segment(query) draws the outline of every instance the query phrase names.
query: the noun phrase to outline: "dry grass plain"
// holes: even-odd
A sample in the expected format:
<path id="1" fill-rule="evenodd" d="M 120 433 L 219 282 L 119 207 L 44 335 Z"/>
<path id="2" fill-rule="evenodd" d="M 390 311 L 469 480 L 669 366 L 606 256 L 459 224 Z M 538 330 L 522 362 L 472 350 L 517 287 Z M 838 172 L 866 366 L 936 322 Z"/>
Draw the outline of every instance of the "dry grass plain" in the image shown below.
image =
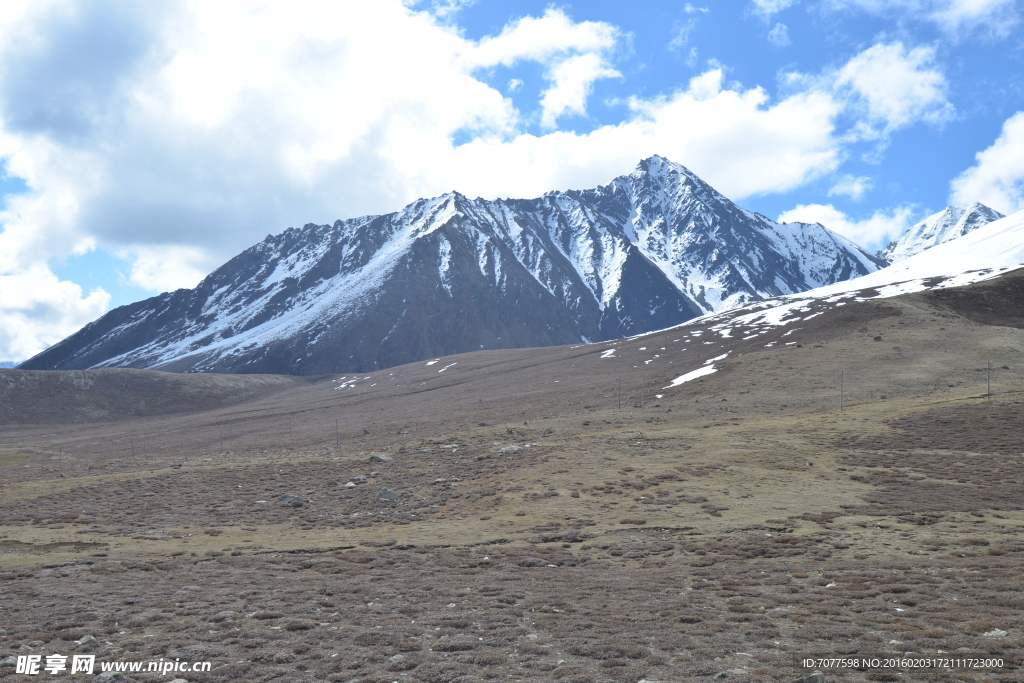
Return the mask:
<path id="1" fill-rule="evenodd" d="M 1024 534 L 1024 277 L 1014 275 L 955 291 L 853 303 L 746 341 L 693 326 L 598 345 L 466 354 L 362 375 L 301 380 L 231 378 L 231 390 L 184 391 L 181 376 L 103 370 L 50 379 L 1 370 L 0 462 L 0 655 L 92 652 L 101 660 L 211 660 L 211 673 L 181 675 L 189 681 L 329 681 L 455 683 L 514 681 L 791 681 L 812 671 L 799 663 L 805 657 L 911 656 L 1004 659 L 1002 669 L 825 669 L 828 681 L 1022 681 Z M 714 374 L 668 389 L 671 379 L 729 351 Z M 0 666 L 0 681 L 32 680 Z M 174 676 L 132 675 L 132 681 L 168 680 Z M 281 495 L 301 497 L 302 507 L 283 505 Z M 839 372 L 846 405 L 839 412 Z"/>

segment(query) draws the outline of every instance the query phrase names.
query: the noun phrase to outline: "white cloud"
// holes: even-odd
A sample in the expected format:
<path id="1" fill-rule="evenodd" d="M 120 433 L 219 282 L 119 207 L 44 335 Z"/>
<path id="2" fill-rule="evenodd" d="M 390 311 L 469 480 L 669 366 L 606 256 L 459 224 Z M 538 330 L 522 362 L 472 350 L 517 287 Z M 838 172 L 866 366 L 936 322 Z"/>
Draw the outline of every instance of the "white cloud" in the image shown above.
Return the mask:
<path id="1" fill-rule="evenodd" d="M 587 98 L 596 79 L 621 77 L 608 63 L 608 55 L 620 37 L 618 29 L 604 22 L 574 22 L 562 11 L 550 7 L 541 18 L 525 17 L 512 22 L 498 36 L 486 38 L 475 45 L 467 45 L 462 52 L 463 58 L 470 67 L 485 68 L 498 65 L 509 66 L 521 60 L 537 61 L 548 66 L 546 76 L 552 85 L 543 91 L 541 99 L 541 125 L 546 128 L 556 128 L 558 117 L 568 113 L 585 115 Z"/>
<path id="2" fill-rule="evenodd" d="M 976 26 L 985 26 L 1000 34 L 1006 34 L 1011 27 L 1019 23 L 1019 14 L 1016 7 L 1016 0 L 946 0 L 942 2 L 936 2 L 931 14 L 932 20 L 950 32 L 958 32 L 965 28 L 972 28 Z"/>
<path id="3" fill-rule="evenodd" d="M 919 121 L 941 123 L 950 119 L 954 111 L 945 94 L 947 87 L 945 76 L 933 66 L 935 54 L 930 47 L 918 47 L 908 51 L 901 42 L 887 44 L 877 44 L 856 55 L 836 73 L 835 86 L 840 92 L 849 91 L 865 106 L 868 122 L 882 128 L 876 133 L 882 135 Z"/>
<path id="4" fill-rule="evenodd" d="M 765 17 L 770 17 L 784 10 L 797 3 L 799 0 L 752 0 L 753 6 L 756 13 Z"/>
<path id="5" fill-rule="evenodd" d="M 854 200 L 859 200 L 869 191 L 875 186 L 871 178 L 865 176 L 857 177 L 850 175 L 844 175 L 838 181 L 828 192 L 828 196 L 837 196 L 835 195 L 847 196 Z"/>
<path id="6" fill-rule="evenodd" d="M 216 267 L 220 264 L 212 260 L 206 251 L 197 247 L 174 245 L 163 245 L 159 246 L 141 246 L 121 251 L 117 256 L 131 263 L 131 269 L 128 279 L 132 284 L 151 291 L 163 292 L 185 287 L 190 288 L 195 286 Z"/>
<path id="7" fill-rule="evenodd" d="M 1020 22 L 1020 14 L 1017 0 L 826 0 L 825 5 L 833 9 L 857 9 L 878 15 L 896 16 L 901 19 L 909 18 L 934 24 L 951 36 L 958 37 L 965 33 L 982 29 L 999 36 L 1007 36 Z"/>
<path id="8" fill-rule="evenodd" d="M 586 102 L 595 81 L 602 78 L 622 77 L 618 71 L 608 68 L 603 58 L 595 53 L 587 53 L 567 58 L 552 67 L 550 78 L 553 85 L 542 93 L 541 103 L 542 111 L 541 125 L 547 128 L 556 128 L 558 118 L 567 113 L 572 113 L 582 115 L 586 114 Z"/>
<path id="9" fill-rule="evenodd" d="M 520 79 L 512 78 L 509 82 L 507 87 L 507 91 L 511 93 L 515 93 L 522 89 L 524 82 Z"/>
<path id="10" fill-rule="evenodd" d="M 682 50 L 689 44 L 690 36 L 697 25 L 697 21 L 691 18 L 684 22 L 679 23 L 674 27 L 672 37 L 668 45 L 670 50 Z"/>
<path id="11" fill-rule="evenodd" d="M 525 59 L 548 64 L 552 59 L 569 52 L 586 53 L 603 53 L 614 47 L 620 36 L 617 28 L 605 22 L 574 22 L 562 11 L 549 8 L 542 17 L 523 17 L 507 25 L 498 36 L 484 38 L 477 44 L 468 43 L 461 46 L 462 55 L 468 64 L 475 67 L 508 66 Z"/>
<path id="12" fill-rule="evenodd" d="M 959 175 L 951 184 L 951 204 L 965 204 L 977 201 L 1006 214 L 1024 209 L 1024 112 L 1018 112 L 1005 121 L 1000 135 L 990 147 L 976 154 L 976 164 Z"/>
<path id="13" fill-rule="evenodd" d="M 73 333 L 82 326 L 105 312 L 110 302 L 110 295 L 99 288 L 85 295 L 77 284 L 60 280 L 44 266 L 36 265 L 28 268 L 0 273 L 0 359 L 20 361 L 36 354 L 50 344 Z"/>
<path id="14" fill-rule="evenodd" d="M 869 250 L 879 248 L 901 235 L 909 227 L 914 223 L 914 212 L 911 207 L 903 206 L 887 211 L 878 211 L 865 220 L 856 221 L 830 204 L 811 204 L 798 206 L 779 215 L 778 222 L 794 222 L 819 223 Z"/>
<path id="15" fill-rule="evenodd" d="M 785 24 L 780 23 L 776 23 L 767 35 L 769 42 L 778 47 L 783 47 L 789 45 L 791 41 L 789 37 L 788 28 Z"/>

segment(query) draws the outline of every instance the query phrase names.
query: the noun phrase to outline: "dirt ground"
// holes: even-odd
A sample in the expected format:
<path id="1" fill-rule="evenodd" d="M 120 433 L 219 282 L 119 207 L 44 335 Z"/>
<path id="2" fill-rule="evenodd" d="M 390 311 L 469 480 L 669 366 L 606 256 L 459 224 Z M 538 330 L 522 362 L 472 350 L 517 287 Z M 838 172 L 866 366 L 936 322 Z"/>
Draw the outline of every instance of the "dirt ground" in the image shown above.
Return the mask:
<path id="1" fill-rule="evenodd" d="M 9 655 L 94 653 L 99 661 L 210 661 L 209 673 L 130 674 L 131 680 L 467 683 L 474 681 L 792 681 L 819 668 L 830 681 L 1024 681 L 1024 534 L 1024 338 L 1020 275 L 942 295 L 925 294 L 847 304 L 755 337 L 738 332 L 726 337 L 698 324 L 598 345 L 466 354 L 362 375 L 245 385 L 244 401 L 184 391 L 178 374 L 167 392 L 159 372 L 122 384 L 115 402 L 101 370 L 87 382 L 64 382 L 60 400 L 78 412 L 6 421 L 0 436 L 0 660 Z M 803 659 L 878 659 L 873 666 L 804 666 Z M 712 363 L 717 371 L 669 389 L 671 379 Z M 0 665 L 0 681 L 32 680 Z M 2 400 L 24 405 L 11 379 Z M 132 403 L 158 407 L 134 417 Z M 92 680 L 65 673 L 53 680 Z M 972 666 L 995 658 L 1002 666 Z"/>

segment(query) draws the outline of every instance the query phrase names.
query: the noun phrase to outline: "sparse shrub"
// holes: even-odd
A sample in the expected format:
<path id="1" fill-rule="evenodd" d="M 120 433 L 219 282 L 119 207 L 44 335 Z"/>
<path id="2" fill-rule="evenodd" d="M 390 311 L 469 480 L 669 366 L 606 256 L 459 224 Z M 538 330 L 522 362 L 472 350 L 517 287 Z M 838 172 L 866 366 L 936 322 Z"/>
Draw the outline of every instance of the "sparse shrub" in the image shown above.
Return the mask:
<path id="1" fill-rule="evenodd" d="M 630 659 L 639 659 L 645 654 L 645 650 L 639 646 L 620 639 L 609 639 L 607 640 L 594 642 L 578 641 L 566 648 L 569 653 L 601 660 L 625 658 Z"/>
<path id="2" fill-rule="evenodd" d="M 284 615 L 283 613 L 275 611 L 260 611 L 253 614 L 252 618 L 260 620 L 266 620 L 282 618 Z"/>
<path id="3" fill-rule="evenodd" d="M 517 645 L 517 650 L 522 654 L 545 655 L 551 652 L 549 648 L 539 644 L 527 641 Z M 580 652 L 574 651 L 573 647 L 577 650 L 585 646 L 579 645 L 571 645 L 566 648 L 566 652 L 573 654 L 580 654 Z"/>
<path id="4" fill-rule="evenodd" d="M 479 641 L 468 637 L 455 637 L 451 638 L 442 639 L 433 645 L 433 650 L 443 652 L 455 652 L 466 651 L 474 649 L 479 646 Z"/>
<path id="5" fill-rule="evenodd" d="M 419 640 L 415 638 L 404 638 L 398 643 L 397 648 L 400 652 L 413 652 L 422 650 L 423 647 Z"/>
<path id="6" fill-rule="evenodd" d="M 479 666 L 491 666 L 504 664 L 508 661 L 506 656 L 497 652 L 484 652 L 477 654 L 473 660 L 473 663 Z"/>
<path id="7" fill-rule="evenodd" d="M 451 619 L 443 619 L 439 622 L 435 622 L 439 626 L 456 629 L 465 629 L 472 626 L 473 622 L 467 619 L 459 618 L 453 618 Z"/>
<path id="8" fill-rule="evenodd" d="M 623 683 L 632 683 L 646 678 L 647 674 L 647 670 L 631 666 L 625 667 L 618 667 L 608 670 L 608 674 L 614 679 Z"/>
<path id="9" fill-rule="evenodd" d="M 353 640 L 354 644 L 362 646 L 398 646 L 402 640 L 398 635 L 392 633 L 373 630 L 375 631 L 367 631 L 356 636 Z"/>
<path id="10" fill-rule="evenodd" d="M 286 631 L 298 631 L 309 630 L 315 628 L 316 624 L 315 622 L 309 619 L 293 619 L 286 623 L 284 627 Z"/>
<path id="11" fill-rule="evenodd" d="M 622 667 L 628 666 L 629 662 L 628 660 L 617 658 L 612 658 L 601 661 L 600 666 L 601 668 L 605 668 Z"/>
<path id="12" fill-rule="evenodd" d="M 429 662 L 419 666 L 414 674 L 416 678 L 425 683 L 450 683 L 455 679 L 469 673 L 468 667 L 462 664 L 440 663 Z"/>
<path id="13" fill-rule="evenodd" d="M 592 680 L 592 675 L 587 672 L 586 670 L 574 667 L 567 667 L 563 666 L 555 669 L 550 673 L 551 677 L 557 680 L 566 679 L 572 681 L 577 679 L 577 677 L 581 677 L 588 676 L 587 681 Z"/>
<path id="14" fill-rule="evenodd" d="M 404 672 L 413 670 L 422 664 L 422 659 L 414 655 L 406 655 L 399 658 L 391 658 L 386 670 L 393 672 Z"/>

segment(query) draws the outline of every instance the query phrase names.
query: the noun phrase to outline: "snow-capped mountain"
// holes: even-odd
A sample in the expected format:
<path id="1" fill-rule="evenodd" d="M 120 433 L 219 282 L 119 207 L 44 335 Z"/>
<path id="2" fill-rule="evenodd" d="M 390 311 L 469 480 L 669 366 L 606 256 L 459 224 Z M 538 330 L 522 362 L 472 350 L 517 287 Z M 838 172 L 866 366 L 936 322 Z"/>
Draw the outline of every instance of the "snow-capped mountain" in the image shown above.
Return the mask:
<path id="1" fill-rule="evenodd" d="M 806 292 L 810 296 L 825 296 L 841 292 L 857 292 L 869 289 L 879 290 L 879 296 L 890 296 L 899 293 L 964 285 L 984 280 L 1024 266 L 1024 211 L 1020 211 L 978 227 L 962 237 L 947 241 L 866 276 Z"/>
<path id="2" fill-rule="evenodd" d="M 752 303 L 720 313 L 710 314 L 686 323 L 683 327 L 707 328 L 724 339 L 755 339 L 768 334 L 777 338 L 767 346 L 777 344 L 781 328 L 790 328 L 782 336 L 796 330 L 799 324 L 821 314 L 825 311 L 851 302 L 879 299 L 928 290 L 940 290 L 985 281 L 1024 267 L 1024 210 L 973 229 L 969 234 L 935 246 L 892 265 L 864 276 L 800 293 Z M 707 368 L 697 368 L 691 372 L 713 373 L 715 367 L 709 363 Z M 678 383 L 689 381 L 689 376 L 683 375 Z"/>
<path id="3" fill-rule="evenodd" d="M 949 206 L 911 227 L 898 239 L 889 243 L 885 249 L 876 255 L 889 264 L 896 263 L 937 245 L 962 236 L 982 226 L 1004 217 L 1002 214 L 980 203 L 975 203 L 965 206 Z"/>
<path id="4" fill-rule="evenodd" d="M 873 272 L 882 262 L 819 224 L 778 224 L 761 215 L 741 209 L 683 167 L 656 156 L 641 162 L 632 173 L 592 190 L 552 192 L 535 199 L 474 200 L 457 193 L 417 201 L 394 213 L 289 229 L 242 252 L 190 290 L 179 290 L 116 309 L 20 366 L 26 369 L 68 369 L 117 366 L 192 372 L 201 371 L 312 374 L 367 370 L 482 348 L 514 348 L 610 339 L 671 326 L 703 314 L 774 296 L 802 291 Z"/>

